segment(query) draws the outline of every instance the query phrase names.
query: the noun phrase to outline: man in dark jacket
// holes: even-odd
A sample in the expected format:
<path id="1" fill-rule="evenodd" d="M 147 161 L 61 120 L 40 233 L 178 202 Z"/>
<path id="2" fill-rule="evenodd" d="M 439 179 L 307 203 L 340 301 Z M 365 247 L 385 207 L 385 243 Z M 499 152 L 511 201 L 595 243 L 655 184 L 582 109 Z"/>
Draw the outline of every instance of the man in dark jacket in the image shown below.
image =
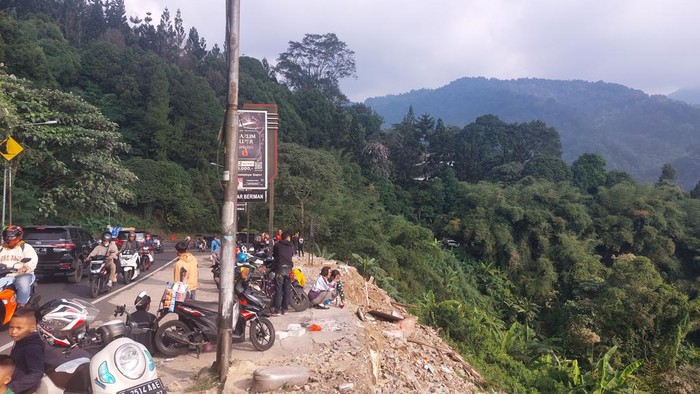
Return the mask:
<path id="1" fill-rule="evenodd" d="M 273 315 L 285 314 L 288 309 L 291 296 L 291 281 L 289 275 L 293 267 L 292 259 L 294 254 L 294 247 L 291 241 L 291 236 L 289 232 L 283 232 L 281 237 L 282 239 L 274 244 L 272 253 L 275 263 L 274 268 L 276 285 L 275 300 L 275 310 Z"/>
<path id="2" fill-rule="evenodd" d="M 45 352 L 44 343 L 36 332 L 36 325 L 35 310 L 28 308 L 24 308 L 15 312 L 10 322 L 9 329 L 9 335 L 15 343 L 11 351 L 10 355 L 15 364 L 15 368 L 12 377 L 12 379 L 8 386 L 15 393 L 33 393 L 39 385 L 44 372 L 44 366 Z"/>

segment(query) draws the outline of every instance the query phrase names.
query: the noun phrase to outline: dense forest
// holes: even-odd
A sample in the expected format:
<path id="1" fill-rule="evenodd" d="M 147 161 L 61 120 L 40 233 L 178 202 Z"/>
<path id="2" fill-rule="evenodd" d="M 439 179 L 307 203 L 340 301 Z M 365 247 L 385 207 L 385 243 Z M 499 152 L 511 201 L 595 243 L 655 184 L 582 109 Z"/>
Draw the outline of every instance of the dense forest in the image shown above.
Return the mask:
<path id="1" fill-rule="evenodd" d="M 340 79 L 354 74 L 353 52 L 334 34 L 308 34 L 273 61 L 241 57 L 240 103 L 277 103 L 280 116 L 279 176 L 276 185 L 275 226 L 312 233 L 316 252 L 353 264 L 366 277 L 371 276 L 395 298 L 415 305 L 414 312 L 426 323 L 437 327 L 484 374 L 492 388 L 514 393 L 593 393 L 634 391 L 688 393 L 700 391 L 700 280 L 700 186 L 688 192 L 676 184 L 677 171 L 670 163 L 660 166 L 654 183 L 637 183 L 627 172 L 609 170 L 602 155 L 584 152 L 569 164 L 562 158 L 563 145 L 558 131 L 540 119 L 511 123 L 489 113 L 458 127 L 407 106 L 400 120 L 382 129 L 383 119 L 368 105 L 350 103 L 337 86 Z M 169 231 L 217 231 L 222 197 L 219 169 L 223 151 L 219 141 L 226 89 L 226 52 L 214 45 L 211 49 L 194 28 L 185 33 L 182 14 L 164 10 L 156 24 L 151 15 L 127 18 L 122 0 L 97 1 L 75 0 L 0 0 L 0 128 L 26 148 L 11 164 L 15 180 L 12 217 L 16 223 L 80 224 L 98 231 L 109 222 Z M 255 204 L 249 215 L 239 219 L 258 232 L 267 228 L 267 204 Z M 439 240 L 453 238 L 460 246 L 445 248 Z"/>
<path id="2" fill-rule="evenodd" d="M 700 108 L 659 95 L 651 95 L 615 83 L 553 80 L 530 78 L 511 80 L 464 77 L 437 89 L 420 89 L 401 94 L 370 98 L 364 102 L 390 123 L 399 122 L 410 104 L 417 113 L 429 113 L 449 124 L 463 127 L 479 116 L 493 114 L 507 122 L 525 122 L 535 119 L 542 120 L 559 132 L 563 146 L 562 157 L 569 164 L 584 153 L 597 153 L 605 158 L 609 169 L 628 172 L 638 181 L 653 182 L 658 176 L 659 167 L 668 162 L 677 170 L 677 183 L 689 191 L 698 183 L 700 170 Z"/>

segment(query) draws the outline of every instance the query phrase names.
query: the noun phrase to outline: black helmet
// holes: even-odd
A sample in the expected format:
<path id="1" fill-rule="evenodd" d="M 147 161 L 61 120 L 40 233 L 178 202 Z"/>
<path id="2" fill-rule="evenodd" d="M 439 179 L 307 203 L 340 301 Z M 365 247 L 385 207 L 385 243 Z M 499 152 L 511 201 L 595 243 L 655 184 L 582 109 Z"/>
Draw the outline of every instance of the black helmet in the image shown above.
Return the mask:
<path id="1" fill-rule="evenodd" d="M 104 242 L 111 242 L 112 240 L 112 234 L 109 232 L 103 232 L 101 235 L 101 241 Z"/>
<path id="2" fill-rule="evenodd" d="M 137 307 L 145 307 L 145 306 L 150 304 L 151 300 L 150 296 L 145 292 L 147 291 L 143 291 L 139 293 L 134 302 L 134 306 Z"/>

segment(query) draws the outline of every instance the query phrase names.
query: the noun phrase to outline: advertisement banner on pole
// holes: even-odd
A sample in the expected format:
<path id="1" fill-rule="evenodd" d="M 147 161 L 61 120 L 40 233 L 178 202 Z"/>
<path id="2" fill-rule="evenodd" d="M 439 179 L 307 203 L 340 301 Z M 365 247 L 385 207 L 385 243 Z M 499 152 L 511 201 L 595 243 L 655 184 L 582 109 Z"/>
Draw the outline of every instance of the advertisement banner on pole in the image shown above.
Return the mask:
<path id="1" fill-rule="evenodd" d="M 239 110 L 239 117 L 238 163 L 238 190 L 262 190 L 267 189 L 268 177 L 267 163 L 268 155 L 267 120 L 267 111 Z"/>

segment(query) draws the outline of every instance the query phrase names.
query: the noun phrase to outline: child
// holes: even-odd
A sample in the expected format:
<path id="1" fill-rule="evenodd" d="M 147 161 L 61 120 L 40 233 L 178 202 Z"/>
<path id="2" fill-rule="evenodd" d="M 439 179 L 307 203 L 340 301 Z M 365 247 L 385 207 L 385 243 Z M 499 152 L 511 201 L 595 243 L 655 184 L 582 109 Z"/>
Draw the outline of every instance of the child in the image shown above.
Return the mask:
<path id="1" fill-rule="evenodd" d="M 198 263 L 195 256 L 188 252 L 189 244 L 185 241 L 181 241 L 176 244 L 175 248 L 178 256 L 178 259 L 174 265 L 174 282 L 178 282 L 182 281 L 188 284 L 187 298 L 192 299 L 196 299 L 196 291 L 198 287 Z M 184 270 L 184 277 L 181 278 L 181 270 Z"/>
<path id="2" fill-rule="evenodd" d="M 344 301 L 345 299 L 345 295 L 343 289 L 343 284 L 341 280 L 341 276 L 339 270 L 332 270 L 330 277 L 331 282 L 336 282 L 336 290 L 337 294 L 336 301 L 336 305 L 342 309 L 345 305 Z"/>
<path id="3" fill-rule="evenodd" d="M 35 311 L 30 308 L 24 308 L 15 312 L 9 324 L 9 335 L 15 343 L 11 351 L 10 355 L 15 365 L 11 381 L 8 386 L 15 393 L 34 392 L 39 385 L 44 372 L 44 368 L 45 352 L 44 343 L 36 332 L 36 322 Z"/>
<path id="4" fill-rule="evenodd" d="M 0 394 L 15 394 L 11 389 L 6 386 L 11 381 L 13 372 L 15 367 L 12 358 L 8 355 L 0 355 Z"/>

